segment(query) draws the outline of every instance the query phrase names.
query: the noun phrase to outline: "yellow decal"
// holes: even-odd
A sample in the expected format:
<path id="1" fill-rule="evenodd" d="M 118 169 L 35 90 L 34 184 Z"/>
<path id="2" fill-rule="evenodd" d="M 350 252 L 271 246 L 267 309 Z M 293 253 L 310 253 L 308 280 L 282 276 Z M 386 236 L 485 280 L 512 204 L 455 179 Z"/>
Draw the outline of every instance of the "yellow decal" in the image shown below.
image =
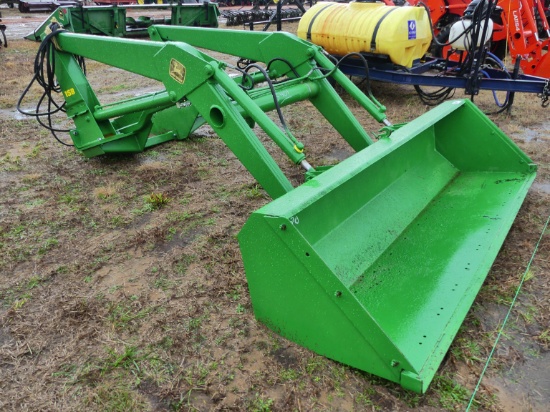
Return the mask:
<path id="1" fill-rule="evenodd" d="M 172 78 L 177 82 L 181 84 L 183 84 L 185 80 L 186 71 L 185 66 L 181 63 L 174 59 L 171 59 L 170 64 L 169 73 Z"/>
<path id="2" fill-rule="evenodd" d="M 74 88 L 69 88 L 71 89 L 68 89 L 64 91 L 63 92 L 64 96 L 67 98 L 71 96 L 75 95 L 75 91 Z"/>

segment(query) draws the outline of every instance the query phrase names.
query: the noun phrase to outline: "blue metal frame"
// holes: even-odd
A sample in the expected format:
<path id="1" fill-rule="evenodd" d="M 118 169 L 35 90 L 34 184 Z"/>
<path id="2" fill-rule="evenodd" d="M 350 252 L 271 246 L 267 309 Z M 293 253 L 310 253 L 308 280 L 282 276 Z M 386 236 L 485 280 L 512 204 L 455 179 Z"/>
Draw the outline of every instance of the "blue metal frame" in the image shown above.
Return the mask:
<path id="1" fill-rule="evenodd" d="M 387 60 L 377 58 L 373 59 L 367 55 L 366 57 L 369 64 L 369 79 L 374 80 L 402 84 L 425 86 L 446 87 L 466 89 L 468 78 L 454 76 L 460 63 L 436 58 L 427 58 L 422 62 L 418 62 L 409 69 L 398 69 Z M 485 90 L 544 94 L 548 85 L 548 79 L 534 76 L 518 74 L 516 79 L 512 78 L 510 73 L 500 70 L 488 68 L 482 70 L 485 77 L 479 79 L 479 88 Z M 366 77 L 365 67 L 360 59 L 346 58 L 339 65 L 340 70 L 348 75 Z"/>

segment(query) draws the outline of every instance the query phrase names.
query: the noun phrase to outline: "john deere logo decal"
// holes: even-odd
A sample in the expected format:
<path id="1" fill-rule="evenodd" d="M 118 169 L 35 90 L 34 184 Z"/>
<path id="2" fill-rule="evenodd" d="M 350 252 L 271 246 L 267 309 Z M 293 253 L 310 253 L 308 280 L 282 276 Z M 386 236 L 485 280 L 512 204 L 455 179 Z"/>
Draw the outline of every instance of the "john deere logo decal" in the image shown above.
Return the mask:
<path id="1" fill-rule="evenodd" d="M 170 64 L 169 73 L 172 78 L 177 82 L 181 84 L 183 84 L 185 80 L 186 71 L 185 66 L 176 60 L 175 59 L 171 59 Z"/>

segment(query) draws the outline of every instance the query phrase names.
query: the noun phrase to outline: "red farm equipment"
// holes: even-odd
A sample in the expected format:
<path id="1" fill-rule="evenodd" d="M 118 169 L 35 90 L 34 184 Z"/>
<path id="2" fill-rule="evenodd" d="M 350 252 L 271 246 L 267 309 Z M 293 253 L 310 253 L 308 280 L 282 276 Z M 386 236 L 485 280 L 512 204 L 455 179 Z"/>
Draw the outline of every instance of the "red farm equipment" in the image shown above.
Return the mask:
<path id="1" fill-rule="evenodd" d="M 510 109 L 516 92 L 536 93 L 541 97 L 543 105 L 547 105 L 550 94 L 550 63 L 547 57 L 549 39 L 548 23 L 542 5 L 533 0 L 475 0 L 468 4 L 461 0 L 425 0 L 413 0 L 416 6 L 389 6 L 382 3 L 354 2 L 347 4 L 327 2 L 318 3 L 307 12 L 301 20 L 298 35 L 302 38 L 324 47 L 327 52 L 340 60 L 339 67 L 345 74 L 383 81 L 414 85 L 424 103 L 434 105 L 452 96 L 455 89 L 463 89 L 472 99 L 483 89 L 493 91 L 499 110 Z M 509 50 L 514 69 L 509 69 L 503 59 Z M 496 91 L 504 92 L 497 97 Z"/>
<path id="2" fill-rule="evenodd" d="M 492 45 L 491 49 L 497 57 L 504 58 L 507 50 L 514 63 L 518 60 L 524 74 L 550 78 L 550 61 L 546 55 L 550 39 L 550 27 L 546 15 L 547 9 L 541 0 L 498 0 L 490 16 L 493 23 L 493 29 L 491 41 Z M 430 13 L 436 39 L 442 42 L 448 42 L 451 26 L 462 19 L 468 7 L 475 3 L 467 0 L 412 0 L 408 3 L 413 6 L 425 4 Z M 443 51 L 438 57 L 444 56 Z"/>

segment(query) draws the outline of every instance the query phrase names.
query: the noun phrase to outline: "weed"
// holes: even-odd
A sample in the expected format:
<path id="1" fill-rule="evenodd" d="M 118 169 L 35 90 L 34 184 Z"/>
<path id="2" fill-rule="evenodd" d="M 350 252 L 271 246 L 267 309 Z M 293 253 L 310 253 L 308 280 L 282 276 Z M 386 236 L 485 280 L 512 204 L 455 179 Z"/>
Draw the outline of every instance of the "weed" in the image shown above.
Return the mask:
<path id="1" fill-rule="evenodd" d="M 106 86 L 104 87 L 99 89 L 100 94 L 101 93 L 112 93 L 122 91 L 132 87 L 132 86 L 126 84 L 120 83 L 122 84 L 118 84 L 111 86 Z"/>
<path id="2" fill-rule="evenodd" d="M 77 198 L 74 196 L 69 194 L 66 194 L 59 196 L 59 202 L 69 205 L 77 201 Z"/>
<path id="3" fill-rule="evenodd" d="M 152 204 L 148 203 L 146 203 L 142 208 L 138 209 L 132 209 L 131 213 L 137 216 L 140 216 L 146 213 L 151 212 L 155 210 Z"/>
<path id="4" fill-rule="evenodd" d="M 170 200 L 167 196 L 162 193 L 151 193 L 150 195 L 146 197 L 146 200 L 147 204 L 151 205 L 152 209 L 155 210 L 159 209 L 163 207 L 168 204 Z"/>
<path id="5" fill-rule="evenodd" d="M 203 319 L 202 317 L 197 317 L 199 318 L 193 318 L 188 321 L 188 327 L 187 325 L 188 330 L 193 331 L 200 329 Z"/>
<path id="6" fill-rule="evenodd" d="M 467 339 L 462 337 L 458 337 L 453 344 L 451 352 L 457 359 L 462 360 L 470 364 L 475 361 L 480 362 L 482 361 L 481 356 L 481 351 L 482 349 L 478 342 L 474 339 Z"/>
<path id="7" fill-rule="evenodd" d="M 242 286 L 240 285 L 238 285 L 238 286 L 226 295 L 233 301 L 237 301 L 241 299 Z"/>
<path id="8" fill-rule="evenodd" d="M 139 371 L 140 369 L 138 363 L 147 358 L 147 355 L 140 355 L 137 347 L 133 346 L 125 346 L 123 352 L 119 354 L 116 350 L 109 348 L 107 350 L 109 356 L 104 365 L 102 369 L 103 373 L 116 368 L 131 369 Z"/>
<path id="9" fill-rule="evenodd" d="M 112 294 L 118 290 L 122 288 L 122 286 L 118 285 L 114 285 L 109 288 L 109 293 Z"/>
<path id="10" fill-rule="evenodd" d="M 376 394 L 376 392 L 374 388 L 370 387 L 367 387 L 363 392 L 358 394 L 355 399 L 356 402 L 365 406 L 371 406 L 374 410 L 378 410 L 381 408 L 373 402 L 372 397 L 372 396 Z"/>
<path id="11" fill-rule="evenodd" d="M 17 310 L 23 307 L 28 301 L 30 296 L 26 295 L 28 296 L 22 297 L 19 299 L 15 300 L 12 306 L 13 310 Z"/>
<path id="12" fill-rule="evenodd" d="M 538 313 L 538 309 L 535 306 L 531 305 L 527 305 L 524 310 L 520 310 L 520 314 L 523 318 L 527 324 L 533 324 Z"/>
<path id="13" fill-rule="evenodd" d="M 183 254 L 182 256 L 176 264 L 175 266 L 175 270 L 177 274 L 181 275 L 185 274 L 190 264 L 196 260 L 196 256 L 194 255 L 189 255 Z"/>
<path id="14" fill-rule="evenodd" d="M 254 399 L 250 401 L 248 406 L 248 410 L 255 412 L 270 412 L 274 402 L 273 399 L 269 398 L 265 398 L 259 394 L 256 394 Z"/>
<path id="15" fill-rule="evenodd" d="M 26 155 L 26 157 L 31 158 L 37 158 L 40 153 L 41 147 L 43 146 L 39 143 L 35 145 L 31 152 Z"/>
<path id="16" fill-rule="evenodd" d="M 27 289 L 32 289 L 38 286 L 43 280 L 41 277 L 37 276 L 32 276 L 27 283 Z"/>
<path id="17" fill-rule="evenodd" d="M 154 150 L 150 150 L 146 152 L 145 151 L 144 156 L 145 156 L 149 158 L 157 158 L 161 155 L 160 154 L 158 151 Z"/>
<path id="18" fill-rule="evenodd" d="M 463 405 L 469 400 L 469 394 L 468 390 L 448 376 L 440 375 L 435 377 L 432 384 L 432 388 L 438 393 L 439 397 L 440 406 L 448 410 L 454 410 Z"/>
<path id="19" fill-rule="evenodd" d="M 550 329 L 545 329 L 547 330 L 542 331 L 538 337 L 537 338 L 543 345 L 547 347 L 550 346 Z"/>
<path id="20" fill-rule="evenodd" d="M 173 227 L 169 227 L 171 228 L 168 228 L 168 232 L 166 236 L 166 241 L 171 241 L 176 233 L 177 233 L 177 229 Z"/>
<path id="21" fill-rule="evenodd" d="M 87 404 L 93 404 L 103 411 L 143 411 L 147 410 L 147 403 L 135 395 L 131 388 L 120 383 L 114 384 L 106 382 L 95 389 L 93 393 L 86 401 Z"/>
<path id="22" fill-rule="evenodd" d="M 223 344 L 232 334 L 228 332 L 229 333 L 222 334 L 224 335 L 218 336 L 215 340 L 215 344 L 219 346 Z"/>
<path id="23" fill-rule="evenodd" d="M 167 218 L 168 222 L 183 222 L 194 216 L 194 214 L 193 213 L 185 212 L 169 212 Z"/>
<path id="24" fill-rule="evenodd" d="M 164 291 L 166 291 L 171 288 L 174 284 L 173 282 L 168 279 L 165 275 L 161 275 L 163 276 L 159 276 L 154 282 L 153 285 L 156 289 L 160 289 Z"/>
<path id="25" fill-rule="evenodd" d="M 114 227 L 114 228 L 123 226 L 128 222 L 126 222 L 124 217 L 119 215 L 115 215 L 110 218 L 109 225 L 110 227 Z"/>
<path id="26" fill-rule="evenodd" d="M 535 278 L 535 274 L 532 269 L 529 269 L 525 275 L 524 283 L 525 282 L 527 282 Z"/>
<path id="27" fill-rule="evenodd" d="M 420 397 L 422 396 L 416 393 L 405 391 L 403 391 L 400 397 L 409 407 L 414 408 L 418 407 L 422 398 Z"/>
<path id="28" fill-rule="evenodd" d="M 305 369 L 308 375 L 313 375 L 319 372 L 326 366 L 326 360 L 320 357 L 315 356 L 309 359 L 308 360 Z"/>
<path id="29" fill-rule="evenodd" d="M 43 199 L 34 199 L 36 200 L 29 201 L 25 203 L 26 206 L 31 208 L 37 206 L 39 206 L 45 203 L 45 200 Z"/>
<path id="30" fill-rule="evenodd" d="M 136 311 L 128 304 L 123 302 L 117 304 L 113 303 L 110 303 L 108 309 L 109 313 L 107 318 L 115 329 L 121 329 L 129 326 L 137 320 L 143 319 L 151 312 L 152 308 L 146 308 Z"/>
<path id="31" fill-rule="evenodd" d="M 69 268 L 65 265 L 61 265 L 56 269 L 56 273 L 60 275 L 66 274 L 69 273 Z"/>
<path id="32" fill-rule="evenodd" d="M 33 174 L 28 174 L 24 176 L 22 180 L 23 180 L 24 183 L 31 183 L 35 184 L 37 180 L 38 180 L 43 176 L 40 174 L 35 173 Z"/>
<path id="33" fill-rule="evenodd" d="M 63 377 L 67 378 L 72 377 L 74 376 L 78 368 L 77 365 L 71 364 L 65 364 L 60 367 L 59 371 L 55 372 L 54 372 L 50 375 L 53 377 Z"/>
<path id="34" fill-rule="evenodd" d="M 190 194 L 185 194 L 184 196 L 178 199 L 178 203 L 182 205 L 187 205 L 191 202 L 192 198 L 192 195 Z"/>
<path id="35" fill-rule="evenodd" d="M 247 190 L 246 191 L 245 193 L 246 197 L 251 198 L 260 198 L 264 195 L 258 185 L 254 185 L 253 187 Z"/>
<path id="36" fill-rule="evenodd" d="M 289 369 L 283 369 L 280 374 L 280 377 L 281 381 L 286 382 L 292 381 L 296 380 L 299 376 L 299 373 L 295 370 L 291 368 L 287 368 Z"/>
<path id="37" fill-rule="evenodd" d="M 111 185 L 107 185 L 107 186 L 98 187 L 94 189 L 94 194 L 98 199 L 103 200 L 107 200 L 107 199 L 115 197 L 117 190 L 115 186 Z"/>
<path id="38" fill-rule="evenodd" d="M 41 255 L 45 254 L 48 251 L 59 244 L 58 240 L 54 238 L 47 238 L 42 245 L 38 250 L 38 254 Z"/>
<path id="39" fill-rule="evenodd" d="M 236 308 L 236 313 L 241 314 L 245 312 L 245 307 L 241 304 L 239 303 Z"/>
<path id="40" fill-rule="evenodd" d="M 172 337 L 168 336 L 166 336 L 162 338 L 163 339 L 159 342 L 159 346 L 165 349 L 169 349 L 174 345 L 174 341 Z"/>

